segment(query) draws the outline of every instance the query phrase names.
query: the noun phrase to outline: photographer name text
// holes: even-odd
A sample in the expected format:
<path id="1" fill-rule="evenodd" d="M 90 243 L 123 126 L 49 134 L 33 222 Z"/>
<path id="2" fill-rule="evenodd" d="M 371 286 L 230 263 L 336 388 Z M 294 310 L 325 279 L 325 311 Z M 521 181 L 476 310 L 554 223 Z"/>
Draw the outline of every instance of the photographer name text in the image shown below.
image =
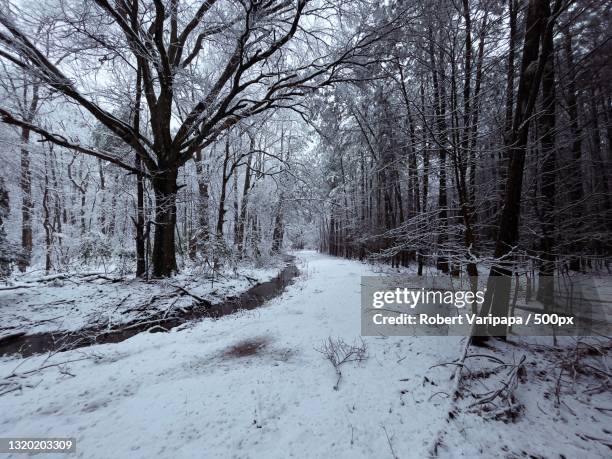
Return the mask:
<path id="1" fill-rule="evenodd" d="M 516 316 L 501 317 L 491 315 L 481 316 L 475 313 L 469 314 L 461 314 L 453 316 L 447 316 L 440 314 L 426 314 L 422 313 L 417 315 L 408 314 L 404 313 L 391 315 L 387 315 L 382 313 L 377 313 L 372 316 L 372 320 L 375 325 L 435 325 L 439 326 L 446 325 L 450 326 L 459 325 L 493 325 L 491 326 L 504 325 L 508 326 L 515 325 L 554 325 L 559 326 L 574 325 L 574 317 L 561 315 L 553 313 L 529 313 L 526 317 Z"/>

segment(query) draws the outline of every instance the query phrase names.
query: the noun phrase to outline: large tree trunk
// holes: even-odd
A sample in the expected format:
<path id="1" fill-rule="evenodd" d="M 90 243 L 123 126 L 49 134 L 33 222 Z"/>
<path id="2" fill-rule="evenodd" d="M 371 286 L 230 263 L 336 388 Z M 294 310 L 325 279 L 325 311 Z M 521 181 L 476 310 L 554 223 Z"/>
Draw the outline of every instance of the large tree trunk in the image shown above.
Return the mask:
<path id="1" fill-rule="evenodd" d="M 177 267 L 175 251 L 175 229 L 177 216 L 176 213 L 176 196 L 178 189 L 177 185 L 178 169 L 160 167 L 161 171 L 155 174 L 152 179 L 152 184 L 156 199 L 155 206 L 155 227 L 154 244 L 152 258 L 153 272 L 153 276 L 158 277 L 166 277 L 171 275 L 177 271 Z"/>
<path id="2" fill-rule="evenodd" d="M 136 277 L 142 277 L 148 274 L 145 246 L 145 220 L 144 197 L 144 178 L 142 173 L 137 173 L 137 209 L 135 222 L 136 234 Z M 142 164 L 139 156 L 136 153 L 136 167 L 140 170 L 142 170 Z"/>
<path id="3" fill-rule="evenodd" d="M 136 178 L 137 182 L 137 201 L 136 216 L 133 220 L 135 226 L 136 264 L 136 277 L 148 277 L 149 273 L 148 260 L 149 249 L 148 251 L 150 226 L 147 227 L 146 221 L 144 197 L 145 183 L 143 162 L 138 152 L 135 152 L 135 167 L 137 170 Z M 141 117 L 141 110 L 143 91 L 143 65 L 139 62 L 137 67 L 135 93 L 135 99 L 133 109 L 132 118 L 133 128 L 136 133 L 140 133 Z M 132 25 L 136 25 L 138 14 L 138 2 L 133 2 L 132 6 L 131 17 Z"/>

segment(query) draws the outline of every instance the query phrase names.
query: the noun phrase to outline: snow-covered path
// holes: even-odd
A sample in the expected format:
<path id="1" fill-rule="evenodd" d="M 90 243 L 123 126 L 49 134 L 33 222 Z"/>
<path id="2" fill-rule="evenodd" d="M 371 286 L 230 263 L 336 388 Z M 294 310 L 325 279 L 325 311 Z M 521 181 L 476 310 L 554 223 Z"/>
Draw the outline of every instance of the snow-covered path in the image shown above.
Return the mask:
<path id="1" fill-rule="evenodd" d="M 332 390 L 336 380 L 332 365 L 316 350 L 328 337 L 341 338 L 350 343 L 360 338 L 360 275 L 373 274 L 367 265 L 308 252 L 299 253 L 301 276 L 286 292 L 263 308 L 214 321 L 208 320 L 165 334 L 141 334 L 119 344 L 96 346 L 53 356 L 51 363 L 89 357 L 85 360 L 47 369 L 28 378 L 26 382 L 37 386 L 0 397 L 0 428 L 3 436 L 76 437 L 78 457 L 92 458 L 293 457 L 334 458 L 385 457 L 424 457 L 436 434 L 444 424 L 448 400 L 435 392 L 449 391 L 451 367 L 428 368 L 438 363 L 455 359 L 460 351 L 460 337 L 364 338 L 370 356 L 365 362 L 345 365 L 339 390 Z M 12 358 L 0 360 L 0 377 L 9 374 L 21 361 Z M 24 363 L 18 371 L 40 367 L 43 357 L 33 358 Z"/>

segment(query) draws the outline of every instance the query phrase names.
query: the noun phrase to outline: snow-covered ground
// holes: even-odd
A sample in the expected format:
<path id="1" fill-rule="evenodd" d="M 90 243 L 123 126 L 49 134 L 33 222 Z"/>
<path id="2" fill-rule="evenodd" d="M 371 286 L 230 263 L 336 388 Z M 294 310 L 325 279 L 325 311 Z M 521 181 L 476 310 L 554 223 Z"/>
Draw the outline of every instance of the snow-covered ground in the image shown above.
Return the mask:
<path id="1" fill-rule="evenodd" d="M 124 280 L 118 278 L 114 281 L 113 275 L 96 274 L 86 275 L 54 275 L 45 277 L 23 276 L 7 285 L 0 285 L 0 337 L 21 332 L 32 333 L 79 330 L 85 327 L 112 327 L 123 323 L 141 320 L 161 312 L 170 316 L 174 311 L 192 306 L 193 298 L 186 295 L 176 295 L 178 286 L 214 304 L 228 297 L 240 294 L 256 283 L 267 281 L 278 275 L 279 269 L 272 268 L 241 267 L 239 271 L 224 274 L 213 279 L 205 279 L 193 273 L 182 273 L 167 280 L 155 280 L 147 282 L 138 279 Z"/>
<path id="2" fill-rule="evenodd" d="M 462 395 L 453 408 L 454 419 L 444 427 L 441 437 L 440 456 L 457 456 L 451 452 L 461 451 L 463 457 L 610 458 L 612 451 L 612 394 L 610 390 L 610 341 L 593 338 L 560 338 L 554 348 L 551 337 L 533 337 L 514 340 L 512 344 L 493 343 L 485 352 L 473 347 L 470 354 L 483 353 L 487 358 L 474 357 L 466 360 L 462 382 Z M 478 404 L 477 401 L 493 395 L 511 381 L 515 366 L 522 363 L 522 370 L 514 382 L 516 386 L 509 401 L 496 396 L 492 404 Z M 501 366 L 496 358 L 508 363 Z M 607 347 L 602 355 L 602 344 Z"/>
<path id="3" fill-rule="evenodd" d="M 368 265 L 309 252 L 298 253 L 301 276 L 283 294 L 259 309 L 180 327 L 168 333 L 140 334 L 118 344 L 99 345 L 63 353 L 26 359 L 0 358 L 0 379 L 15 373 L 9 383 L 24 386 L 0 397 L 0 429 L 3 437 L 77 437 L 77 457 L 90 458 L 287 458 L 412 458 L 429 457 L 434 450 L 442 457 L 560 457 L 605 457 L 610 451 L 603 444 L 575 434 L 579 431 L 598 438 L 609 436 L 612 399 L 609 392 L 596 395 L 592 403 L 573 403 L 573 395 L 563 395 L 574 413 L 561 406 L 555 415 L 552 398 L 539 400 L 532 395 L 555 383 L 535 374 L 545 370 L 535 352 L 527 352 L 527 380 L 535 386 L 519 386 L 516 396 L 528 404 L 514 424 L 486 419 L 451 400 L 453 365 L 432 366 L 459 358 L 465 337 L 363 337 L 368 355 L 364 361 L 344 364 L 338 390 L 334 389 L 337 377 L 331 364 L 319 351 L 329 337 L 360 346 L 360 276 L 373 274 Z M 495 355 L 512 360 L 511 346 Z M 540 411 L 551 415 L 544 419 Z"/>

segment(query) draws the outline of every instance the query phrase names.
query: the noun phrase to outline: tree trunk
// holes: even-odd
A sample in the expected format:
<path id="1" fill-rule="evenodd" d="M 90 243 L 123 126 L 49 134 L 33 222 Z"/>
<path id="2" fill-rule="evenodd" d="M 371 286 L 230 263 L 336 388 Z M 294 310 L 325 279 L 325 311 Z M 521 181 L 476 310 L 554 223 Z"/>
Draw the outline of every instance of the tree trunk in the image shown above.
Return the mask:
<path id="1" fill-rule="evenodd" d="M 237 248 L 239 256 L 242 257 L 244 249 L 244 236 L 246 221 L 246 216 L 248 205 L 248 200 L 251 183 L 251 163 L 253 154 L 249 153 L 246 166 L 245 177 L 243 188 L 242 197 L 240 205 L 240 212 L 237 229 Z M 250 143 L 250 150 L 253 151 L 255 146 L 254 142 L 254 138 L 251 138 Z"/>
<path id="2" fill-rule="evenodd" d="M 98 159 L 98 172 L 100 183 L 99 193 L 101 196 L 100 208 L 98 222 L 98 226 L 103 234 L 108 234 L 108 228 L 106 220 L 105 206 L 106 196 L 106 179 L 103 164 L 101 159 Z"/>
<path id="3" fill-rule="evenodd" d="M 569 25 L 564 31 L 564 52 L 568 69 L 567 96 L 567 109 L 569 117 L 569 127 L 572 140 L 571 147 L 572 159 L 575 163 L 572 168 L 570 190 L 571 200 L 574 205 L 580 205 L 583 198 L 582 155 L 581 141 L 582 135 L 578 118 L 578 108 L 576 84 L 576 73 L 574 63 L 571 31 Z"/>
<path id="4" fill-rule="evenodd" d="M 225 153 L 222 172 L 222 176 L 221 191 L 219 202 L 218 217 L 216 229 L 216 236 L 220 239 L 223 235 L 223 225 L 224 227 L 226 209 L 225 208 L 226 192 L 226 188 L 229 177 L 227 176 L 227 172 L 229 160 L 229 134 L 226 141 L 225 149 Z"/>
<path id="5" fill-rule="evenodd" d="M 423 181 L 422 202 L 421 209 L 423 213 L 427 212 L 427 207 L 429 194 L 429 167 L 430 167 L 428 139 L 426 131 L 423 128 L 421 136 L 422 137 L 423 153 Z M 421 113 L 425 113 L 425 106 L 424 83 L 421 79 L 420 88 L 420 93 L 421 105 L 420 107 Z"/>
<path id="6" fill-rule="evenodd" d="M 469 200 L 472 211 L 472 221 L 476 222 L 477 215 L 474 209 L 475 204 L 476 168 L 476 164 L 477 160 L 476 155 L 477 137 L 479 124 L 480 104 L 480 98 L 482 81 L 485 39 L 487 30 L 488 18 L 488 11 L 485 10 L 485 14 L 482 23 L 479 40 L 474 93 L 474 100 L 472 112 L 473 113 L 471 125 L 471 140 L 469 165 L 470 169 L 469 176 Z"/>
<path id="7" fill-rule="evenodd" d="M 176 206 L 176 196 L 178 189 L 177 185 L 178 169 L 160 167 L 161 171 L 155 174 L 152 179 L 152 184 L 156 199 L 155 206 L 155 225 L 154 244 L 152 257 L 153 271 L 153 276 L 158 277 L 166 277 L 171 275 L 177 271 L 175 248 Z"/>
<path id="8" fill-rule="evenodd" d="M 591 88 L 589 100 L 589 109 L 591 117 L 591 133 L 592 147 L 591 154 L 594 180 L 593 185 L 594 194 L 598 197 L 591 202 L 592 208 L 591 214 L 596 215 L 596 224 L 600 231 L 605 232 L 610 229 L 609 219 L 606 217 L 612 207 L 612 199 L 608 182 L 607 163 L 603 158 L 601 132 L 602 124 L 605 124 L 605 119 L 600 121 L 600 116 L 604 113 L 598 110 L 598 101 L 602 99 L 602 96 L 596 88 Z M 599 241 L 593 241 L 592 246 L 601 252 L 603 248 Z"/>
<path id="9" fill-rule="evenodd" d="M 49 164 L 47 156 L 45 154 L 45 167 L 44 184 L 42 201 L 43 217 L 43 225 L 45 232 L 45 271 L 47 275 L 52 267 L 51 259 L 53 236 L 53 232 L 50 220 L 49 197 L 49 181 L 48 174 Z"/>
<path id="10" fill-rule="evenodd" d="M 233 195 L 233 217 L 234 223 L 233 221 L 234 227 L 234 245 L 237 246 L 239 238 L 239 206 L 238 183 L 238 174 L 236 170 L 233 176 L 233 185 L 232 189 Z"/>
<path id="11" fill-rule="evenodd" d="M 22 194 L 22 204 L 21 208 L 22 212 L 21 243 L 23 252 L 19 258 L 18 263 L 19 270 L 24 272 L 30 263 L 32 248 L 32 213 L 33 207 L 31 185 L 31 177 L 29 152 L 27 146 L 30 136 L 30 129 L 23 128 L 21 134 L 21 139 L 23 146 L 21 149 L 21 169 L 20 186 Z"/>
<path id="12" fill-rule="evenodd" d="M 465 228 L 464 233 L 465 246 L 468 253 L 467 273 L 470 277 L 471 288 L 474 293 L 477 289 L 477 280 L 478 272 L 476 264 L 471 260 L 471 255 L 475 249 L 475 234 L 472 223 L 474 211 L 466 178 L 468 162 L 472 164 L 474 159 L 475 137 L 478 131 L 470 126 L 470 122 L 477 121 L 477 115 L 475 119 L 471 110 L 478 111 L 477 105 L 471 106 L 471 76 L 472 60 L 471 19 L 468 0 L 463 0 L 463 12 L 466 30 L 465 47 L 465 62 L 463 98 L 464 105 L 463 124 L 460 158 L 456 163 L 455 169 L 461 212 Z M 483 46 L 484 30 L 480 41 L 477 83 L 476 98 L 478 97 Z M 472 170 L 470 180 L 472 180 L 474 171 Z M 470 134 L 474 138 L 472 143 L 470 139 Z"/>
<path id="13" fill-rule="evenodd" d="M 10 273 L 11 262 L 13 257 L 9 250 L 9 246 L 6 238 L 6 234 L 4 227 L 8 218 L 10 211 L 9 198 L 9 194 L 4 183 L 4 178 L 0 176 L 0 278 L 6 278 Z"/>
<path id="14" fill-rule="evenodd" d="M 442 254 L 444 243 L 446 242 L 447 210 L 446 177 L 447 136 L 446 113 L 446 99 L 443 54 L 440 50 L 440 61 L 436 66 L 434 47 L 433 32 L 430 28 L 429 33 L 429 49 L 434 96 L 435 114 L 436 123 L 438 138 L 439 162 L 439 183 L 438 206 L 438 245 L 437 268 L 444 273 L 448 272 L 449 268 L 447 258 Z M 440 78 L 438 81 L 438 72 L 440 72 Z"/>
<path id="15" fill-rule="evenodd" d="M 20 186 L 22 194 L 22 253 L 18 260 L 18 268 L 23 272 L 30 263 L 32 250 L 32 215 L 33 211 L 32 190 L 32 180 L 30 166 L 30 158 L 28 146 L 30 139 L 31 128 L 27 127 L 23 127 L 21 131 L 21 139 L 22 143 L 21 154 L 21 165 Z M 31 123 L 34 119 L 39 105 L 39 83 L 32 83 L 32 95 L 29 105 L 23 114 L 26 121 Z M 23 87 L 23 94 L 24 102 L 28 97 L 28 89 L 30 85 L 26 84 Z"/>
<path id="16" fill-rule="evenodd" d="M 136 230 L 136 277 L 148 277 L 148 273 L 147 254 L 145 246 L 145 240 L 148 235 L 148 231 L 145 231 L 144 185 L 144 177 L 142 160 L 137 152 L 135 155 L 135 164 L 138 171 L 136 178 L 137 180 L 137 213 L 135 222 Z M 136 93 L 136 99 L 134 109 L 134 130 L 139 133 L 140 127 L 140 109 L 142 93 L 141 72 L 140 67 L 137 72 Z"/>
<path id="17" fill-rule="evenodd" d="M 544 64 L 547 60 L 549 51 L 545 42 L 541 53 L 539 53 L 540 39 L 547 26 L 546 4 L 550 0 L 530 0 L 525 21 L 525 36 L 519 84 L 510 142 L 511 152 L 505 189 L 504 205 L 499 224 L 494 256 L 499 261 L 491 267 L 484 302 L 481 309 L 481 315 L 486 316 L 489 312 L 496 317 L 507 317 L 511 285 L 512 262 L 509 258 L 518 241 L 521 194 L 526 150 L 530 125 L 529 121 L 539 89 Z M 507 332 L 504 326 L 488 327 L 489 334 L 505 337 Z M 479 327 L 475 330 L 475 335 L 484 336 L 484 330 Z M 475 338 L 474 342 L 483 341 Z M 548 27 L 553 27 L 551 22 Z"/>
<path id="18" fill-rule="evenodd" d="M 281 192 L 279 200 L 275 217 L 275 223 L 273 232 L 272 245 L 272 252 L 279 253 L 282 247 L 284 234 L 283 202 L 284 198 L 283 193 Z"/>
<path id="19" fill-rule="evenodd" d="M 256 214 L 251 216 L 251 250 L 254 257 L 256 258 L 260 256 L 260 252 L 259 247 L 260 239 L 258 219 Z"/>
<path id="20" fill-rule="evenodd" d="M 145 248 L 145 221 L 144 198 L 144 178 L 142 173 L 137 173 L 137 209 L 135 222 L 136 232 L 136 277 L 142 277 L 147 275 L 147 268 Z M 140 170 L 142 170 L 142 163 L 138 154 L 136 154 L 136 167 Z"/>
<path id="21" fill-rule="evenodd" d="M 508 163 L 510 158 L 509 146 L 511 142 L 513 113 L 514 107 L 514 91 L 515 69 L 515 62 L 517 35 L 517 18 L 519 7 L 518 0 L 508 0 L 509 20 L 510 29 L 508 59 L 506 90 L 505 122 L 504 129 L 504 143 L 506 147 L 500 156 L 501 161 L 498 187 L 500 200 L 503 202 L 504 189 L 507 176 Z M 499 208 L 496 204 L 495 211 Z"/>
<path id="22" fill-rule="evenodd" d="M 196 228 L 189 243 L 189 255 L 192 260 L 196 260 L 196 254 L 204 251 L 205 245 L 209 237 L 209 185 L 208 166 L 203 163 L 202 150 L 197 150 L 195 156 L 195 161 L 198 190 Z"/>
<path id="23" fill-rule="evenodd" d="M 555 240 L 555 226 L 554 222 L 556 183 L 556 157 L 555 134 L 556 111 L 555 104 L 555 80 L 554 47 L 552 29 L 548 29 L 543 37 L 543 46 L 550 50 L 542 78 L 542 113 L 538 120 L 541 138 L 542 164 L 541 177 L 542 183 L 541 187 L 542 201 L 542 237 L 540 241 L 541 259 L 539 274 L 539 284 L 537 296 L 538 300 L 542 302 L 547 310 L 552 307 L 554 300 Z M 550 10 L 545 10 L 545 15 L 550 17 Z M 549 8 L 549 4 L 545 1 L 545 7 Z"/>
<path id="24" fill-rule="evenodd" d="M 422 157 L 423 155 L 423 185 L 421 211 L 427 213 L 429 193 L 429 176 L 430 168 L 429 151 L 428 136 L 426 131 L 424 128 L 421 133 L 421 140 L 423 148 Z M 425 247 L 421 246 L 417 257 L 418 269 L 417 274 L 422 277 L 423 274 L 423 269 L 425 262 Z M 425 113 L 425 98 L 424 79 L 421 79 L 420 84 L 420 109 L 421 113 Z"/>
<path id="25" fill-rule="evenodd" d="M 80 184 L 76 182 L 73 172 L 72 167 L 77 157 L 75 153 L 72 159 L 67 168 L 68 176 L 74 186 L 80 194 L 80 208 L 79 212 L 80 216 L 80 225 L 81 235 L 84 236 L 86 231 L 86 209 L 85 209 L 88 184 L 89 173 L 86 174 L 84 178 L 80 175 L 79 178 Z M 82 168 L 82 161 L 81 166 Z"/>
<path id="26" fill-rule="evenodd" d="M 570 134 L 572 139 L 571 146 L 571 157 L 573 164 L 567 182 L 571 202 L 574 214 L 580 214 L 578 210 L 583 204 L 583 185 L 584 181 L 582 167 L 582 134 L 578 117 L 578 107 L 576 83 L 576 72 L 574 64 L 572 40 L 572 36 L 569 24 L 564 31 L 564 52 L 566 61 L 568 78 L 567 87 L 567 110 L 569 117 L 569 122 Z M 576 243 L 571 243 L 568 249 L 571 255 L 569 265 L 572 270 L 579 271 L 579 257 L 574 255 L 578 254 L 580 249 Z M 571 223 L 570 229 L 574 234 L 578 234 L 582 225 L 581 219 L 577 219 Z"/>
<path id="27" fill-rule="evenodd" d="M 51 172 L 51 176 L 52 180 L 54 193 L 53 214 L 53 220 L 52 227 L 54 235 L 57 237 L 57 242 L 59 250 L 61 251 L 62 241 L 62 220 L 61 216 L 62 212 L 62 203 L 60 193 L 60 187 L 56 171 L 57 167 L 56 165 L 57 159 L 55 151 L 50 147 L 49 160 L 49 168 Z"/>

